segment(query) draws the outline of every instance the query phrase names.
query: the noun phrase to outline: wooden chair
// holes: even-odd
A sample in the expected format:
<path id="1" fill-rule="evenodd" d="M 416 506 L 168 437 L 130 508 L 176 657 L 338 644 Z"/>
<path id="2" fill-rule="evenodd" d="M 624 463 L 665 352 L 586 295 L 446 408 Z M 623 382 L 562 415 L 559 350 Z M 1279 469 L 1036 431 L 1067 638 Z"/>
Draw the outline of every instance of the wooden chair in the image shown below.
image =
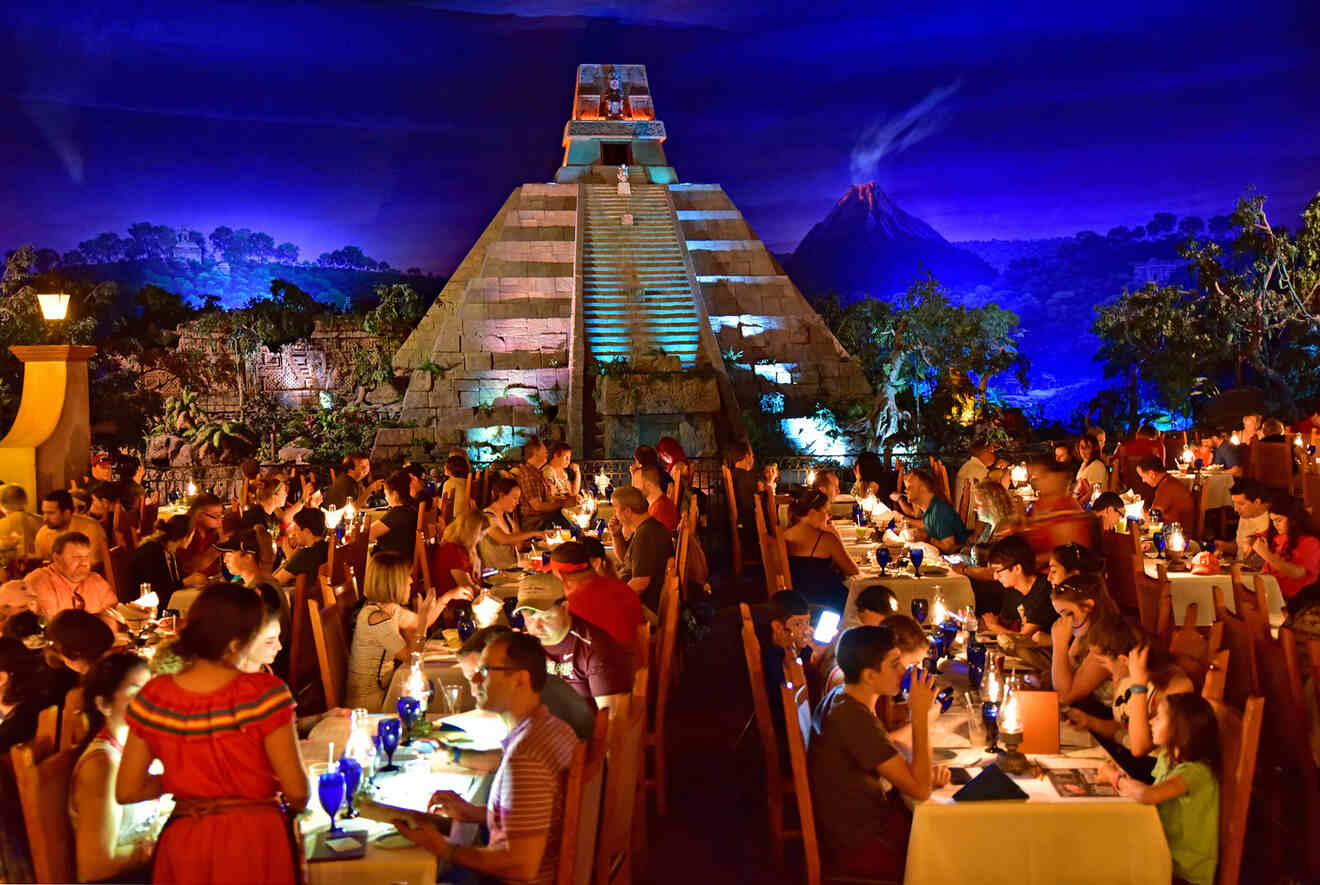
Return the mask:
<path id="1" fill-rule="evenodd" d="M 1202 696 L 1207 700 L 1223 703 L 1230 657 L 1230 652 L 1226 649 L 1217 652 L 1213 657 L 1207 669 L 1201 692 Z"/>
<path id="2" fill-rule="evenodd" d="M 1242 579 L 1240 566 L 1235 564 L 1230 568 L 1230 572 L 1237 616 L 1245 621 L 1257 636 L 1267 636 L 1270 632 L 1268 594 L 1262 574 L 1254 574 L 1252 588 L 1249 592 Z"/>
<path id="3" fill-rule="evenodd" d="M 1288 490 L 1292 488 L 1293 445 L 1289 442 L 1270 442 L 1256 441 L 1249 446 L 1248 475 L 1270 488 Z"/>
<path id="4" fill-rule="evenodd" d="M 930 468 L 936 484 L 935 492 L 943 497 L 946 502 L 951 502 L 952 498 L 949 478 L 947 469 L 941 460 L 932 455 L 929 459 Z"/>
<path id="5" fill-rule="evenodd" d="M 1142 628 L 1147 632 L 1155 635 L 1163 644 L 1167 645 L 1171 629 L 1172 615 L 1171 587 L 1165 565 L 1162 561 L 1156 563 L 1157 577 L 1152 580 L 1143 573 L 1136 583 L 1139 618 Z"/>
<path id="6" fill-rule="evenodd" d="M 677 550 L 677 572 L 679 584 L 680 598 L 688 577 L 688 557 L 694 533 L 697 516 L 696 499 L 693 495 L 686 513 L 681 515 L 677 533 L 678 537 Z"/>
<path id="7" fill-rule="evenodd" d="M 121 501 L 114 502 L 112 522 L 113 530 L 110 540 L 117 544 L 122 544 L 130 550 L 135 550 L 138 545 L 140 537 L 140 531 L 139 514 L 135 511 L 125 511 Z"/>
<path id="8" fill-rule="evenodd" d="M 1222 763 L 1220 769 L 1220 824 L 1219 865 L 1216 877 L 1216 885 L 1237 885 L 1240 871 L 1265 703 L 1262 697 L 1247 698 L 1242 714 L 1228 704 L 1211 701 L 1219 728 Z"/>
<path id="9" fill-rule="evenodd" d="M 105 577 L 115 592 L 119 602 L 130 602 L 137 599 L 140 594 L 132 582 L 132 561 L 133 551 L 122 545 L 117 545 L 109 549 L 105 566 Z"/>
<path id="10" fill-rule="evenodd" d="M 1106 583 L 1111 596 L 1119 607 L 1128 611 L 1140 612 L 1140 600 L 1138 586 L 1149 581 L 1144 572 L 1144 560 L 1140 545 L 1140 536 L 1133 533 L 1124 534 L 1113 531 L 1101 532 L 1101 551 L 1106 564 Z"/>
<path id="11" fill-rule="evenodd" d="M 66 694 L 60 718 L 58 748 L 62 750 L 79 745 L 87 735 L 88 725 L 85 713 L 83 688 L 75 687 Z"/>
<path id="12" fill-rule="evenodd" d="M 755 523 L 766 587 L 767 598 L 782 587 L 792 590 L 791 577 L 788 571 L 786 559 L 781 560 L 777 540 L 767 532 L 760 496 L 755 496 L 753 502 Z"/>
<path id="13" fill-rule="evenodd" d="M 259 548 L 258 558 L 259 566 L 268 571 L 273 570 L 277 549 L 277 545 L 267 526 L 258 524 L 252 528 Z"/>
<path id="14" fill-rule="evenodd" d="M 665 740 L 665 728 L 667 705 L 675 671 L 675 653 L 680 603 L 678 581 L 675 562 L 671 557 L 661 592 L 659 619 L 660 623 L 657 635 L 657 665 L 652 671 L 655 681 L 653 711 L 647 732 L 645 747 L 650 750 L 651 772 L 648 776 L 645 754 L 642 762 L 641 775 L 643 788 L 654 791 L 657 812 L 661 816 L 665 815 L 667 790 Z"/>
<path id="15" fill-rule="evenodd" d="M 305 696 L 314 685 L 318 666 L 311 631 L 310 606 L 318 606 L 320 594 L 318 585 L 309 580 L 307 574 L 301 574 L 296 577 L 291 606 L 289 669 L 289 687 L 301 707 Z M 307 698 L 308 703 L 312 703 L 312 698 Z"/>
<path id="16" fill-rule="evenodd" d="M 147 498 L 144 494 L 139 503 L 138 512 L 138 528 L 140 537 L 150 534 L 155 530 L 155 524 L 159 511 L 159 504 L 155 502 L 147 503 Z"/>
<path id="17" fill-rule="evenodd" d="M 335 583 L 343 583 L 349 571 L 356 575 L 365 575 L 366 566 L 369 556 L 369 538 L 366 530 L 358 533 L 347 543 L 340 548 L 339 563 Z"/>
<path id="18" fill-rule="evenodd" d="M 768 813 L 771 839 L 770 848 L 777 864 L 783 865 L 785 840 L 801 838 L 801 830 L 786 828 L 784 821 L 784 798 L 794 790 L 793 781 L 784 777 L 766 686 L 761 651 L 748 605 L 743 603 L 739 605 L 742 621 L 741 633 L 753 702 L 753 712 L 762 745 L 765 773 Z"/>
<path id="19" fill-rule="evenodd" d="M 731 471 L 727 464 L 722 464 L 721 469 L 725 493 L 725 498 L 729 520 L 732 566 L 734 577 L 741 577 L 746 553 L 743 548 L 739 524 L 738 508 Z"/>
<path id="20" fill-rule="evenodd" d="M 651 665 L 652 639 L 652 632 L 650 622 L 644 619 L 637 628 L 635 669 L 650 669 Z"/>
<path id="21" fill-rule="evenodd" d="M 1226 609 L 1220 590 L 1217 586 L 1213 591 L 1213 596 L 1216 613 L 1216 621 L 1223 625 L 1224 647 L 1231 653 L 1232 667 L 1226 678 L 1224 693 L 1225 703 L 1241 709 L 1249 697 L 1260 696 L 1260 680 L 1256 657 L 1256 632 L 1247 621 Z"/>
<path id="22" fill-rule="evenodd" d="M 352 633 L 353 626 L 352 622 L 356 612 L 356 607 L 360 597 L 355 575 L 351 567 L 346 567 L 346 580 L 340 584 L 331 584 L 324 575 L 318 575 L 321 605 L 325 607 L 337 605 L 340 618 L 341 632 L 346 641 Z"/>
<path id="23" fill-rule="evenodd" d="M 564 823 L 555 885 L 590 885 L 601 808 L 605 758 L 608 742 L 609 715 L 607 710 L 598 710 L 590 743 L 580 743 L 576 748 L 566 784 L 562 819 Z"/>
<path id="24" fill-rule="evenodd" d="M 1195 539 L 1205 538 L 1207 534 L 1207 516 L 1210 488 L 1210 484 L 1203 476 L 1194 492 L 1195 505 L 1196 504 L 1194 525 L 1193 529 Z"/>
<path id="25" fill-rule="evenodd" d="M 644 747 L 647 716 L 646 696 L 649 674 L 647 670 L 639 669 L 635 676 L 633 695 L 621 703 L 610 724 L 608 743 L 608 761 L 601 812 L 601 825 L 595 853 L 594 878 L 595 885 L 629 885 L 632 880 L 634 858 L 632 844 L 634 817 L 638 804 L 638 787 Z"/>
<path id="26" fill-rule="evenodd" d="M 959 493 L 959 501 L 957 511 L 960 519 L 964 525 L 968 525 L 972 510 L 972 490 L 973 484 L 971 479 L 963 479 Z"/>
<path id="27" fill-rule="evenodd" d="M 808 776 L 806 749 L 811 734 L 812 716 L 808 688 L 804 682 L 794 679 L 779 686 L 785 714 L 787 741 L 804 851 L 807 885 L 821 885 L 821 865 Z"/>
<path id="28" fill-rule="evenodd" d="M 308 615 L 326 707 L 332 709 L 343 705 L 348 663 L 348 649 L 342 626 L 343 620 L 339 602 L 322 608 L 315 600 L 307 600 Z"/>
<path id="29" fill-rule="evenodd" d="M 1185 608 L 1183 625 L 1171 633 L 1168 639 L 1168 648 L 1171 658 L 1192 680 L 1196 686 L 1202 685 L 1223 640 L 1223 623 L 1216 623 L 1211 626 L 1208 637 L 1198 629 L 1199 607 L 1197 603 L 1191 603 Z"/>
<path id="30" fill-rule="evenodd" d="M 72 771 L 78 755 L 76 746 L 58 750 L 53 739 L 39 732 L 31 742 L 14 745 L 10 753 L 36 880 L 40 883 L 64 883 L 77 881 L 74 836 L 68 815 L 68 800 Z"/>
<path id="31" fill-rule="evenodd" d="M 415 534 L 415 539 L 412 572 L 414 583 L 414 592 L 426 592 L 435 586 L 432 579 L 431 568 L 431 561 L 434 550 L 433 544 L 420 527 Z"/>
<path id="32" fill-rule="evenodd" d="M 1264 835 L 1265 847 L 1264 856 L 1282 865 L 1270 878 L 1275 881 L 1290 877 L 1313 881 L 1320 880 L 1320 849 L 1314 836 L 1320 832 L 1320 790 L 1309 738 L 1309 720 L 1296 637 L 1291 628 L 1279 628 L 1277 640 L 1268 634 L 1257 637 L 1257 662 L 1263 695 L 1270 712 L 1263 727 L 1266 746 L 1271 748 L 1269 765 L 1262 766 L 1262 782 L 1257 786 L 1258 804 L 1265 819 Z"/>

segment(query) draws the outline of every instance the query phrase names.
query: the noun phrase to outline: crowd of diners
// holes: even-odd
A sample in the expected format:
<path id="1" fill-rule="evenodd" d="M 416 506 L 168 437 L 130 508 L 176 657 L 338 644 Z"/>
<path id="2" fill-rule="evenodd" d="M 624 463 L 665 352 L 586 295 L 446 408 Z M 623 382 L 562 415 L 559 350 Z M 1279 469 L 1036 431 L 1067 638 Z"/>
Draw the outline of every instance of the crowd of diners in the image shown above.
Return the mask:
<path id="1" fill-rule="evenodd" d="M 0 589 L 0 754 L 33 737 L 41 710 L 64 705 L 71 689 L 81 687 L 87 728 L 71 777 L 68 804 L 79 881 L 262 882 L 299 881 L 289 822 L 308 803 L 309 789 L 298 740 L 322 719 L 360 709 L 380 713 L 396 669 L 460 616 L 492 569 L 514 567 L 529 544 L 566 523 L 562 508 L 578 505 L 584 479 L 568 445 L 531 439 L 523 448 L 523 462 L 491 477 L 485 509 L 469 494 L 472 466 L 463 450 L 454 450 L 434 473 L 414 465 L 374 478 L 369 457 L 350 454 L 329 484 L 307 470 L 246 470 L 246 507 L 202 491 L 142 539 L 129 539 L 114 517 L 143 502 L 142 465 L 131 457 L 98 453 L 80 482 L 42 495 L 36 516 L 21 486 L 0 488 L 0 537 L 11 539 L 10 578 Z M 453 841 L 401 827 L 409 837 L 463 868 L 504 881 L 548 881 L 555 868 L 562 782 L 576 742 L 591 737 L 597 709 L 609 709 L 631 693 L 641 622 L 655 619 L 667 565 L 674 555 L 679 479 L 687 475 L 687 458 L 675 440 L 665 437 L 656 449 L 640 446 L 627 484 L 613 490 L 606 545 L 593 531 L 554 547 L 548 567 L 520 581 L 513 620 L 522 627 L 492 626 L 469 637 L 458 656 L 479 706 L 503 716 L 511 730 L 501 753 L 453 752 L 453 762 L 485 776 L 478 806 L 448 794 L 434 800 L 458 823 Z M 287 683 L 291 596 L 300 575 L 315 579 L 329 554 L 328 512 L 350 504 L 374 514 L 366 529 L 371 546 L 349 640 L 345 708 L 302 717 Z M 148 588 L 157 598 L 146 617 L 181 612 L 175 636 L 144 655 L 126 629 L 122 609 Z M 437 543 L 428 545 L 433 586 L 427 593 L 412 590 L 419 509 L 424 501 L 453 513 Z M 22 818 L 12 802 L 0 816 L 0 881 L 28 878 Z M 127 600 L 106 579 L 107 550 L 133 541 Z M 163 828 L 157 800 L 169 794 L 174 808 Z"/>
<path id="2" fill-rule="evenodd" d="M 298 739 L 329 713 L 301 716 L 286 681 L 291 589 L 301 575 L 314 578 L 329 556 L 326 510 L 376 508 L 367 530 L 372 545 L 348 644 L 346 707 L 382 711 L 394 673 L 481 591 L 488 569 L 509 569 L 580 500 L 585 480 L 567 445 L 531 439 L 518 466 L 489 480 L 484 508 L 469 493 L 472 465 L 459 449 L 433 471 L 414 464 L 377 478 L 367 455 L 349 455 L 328 484 L 310 470 L 247 470 L 245 507 L 203 491 L 143 539 L 125 538 L 114 514 L 134 510 L 146 494 L 141 463 L 129 455 L 97 454 L 83 480 L 30 502 L 21 486 L 0 487 L 0 543 L 9 545 L 11 579 L 0 588 L 0 753 L 33 737 L 39 713 L 81 686 L 86 724 L 67 796 L 79 881 L 299 881 L 288 815 L 305 807 L 310 793 Z M 791 655 L 805 661 L 816 702 L 809 756 L 822 851 L 829 870 L 901 878 L 909 813 L 899 799 L 924 800 L 950 776 L 932 760 L 928 726 L 939 714 L 933 677 L 913 671 L 908 692 L 911 723 L 888 732 L 876 710 L 928 651 L 921 626 L 899 613 L 885 586 L 870 586 L 855 600 L 860 623 L 826 645 L 811 640 L 811 607 L 841 610 L 856 566 L 830 518 L 841 494 L 887 501 L 905 538 L 947 558 L 972 581 L 980 623 L 1038 661 L 1074 724 L 1093 733 L 1115 761 L 1105 774 L 1124 795 L 1160 806 L 1180 879 L 1211 882 L 1215 866 L 1217 798 L 1214 722 L 1186 674 L 1118 611 L 1108 594 L 1096 541 L 1125 517 L 1116 464 L 1135 457 L 1149 505 L 1175 520 L 1190 504 L 1184 485 L 1169 480 L 1159 435 L 1145 429 L 1112 454 L 1099 430 L 1030 462 L 1028 508 L 990 442 L 973 445 L 946 495 L 936 473 L 919 466 L 901 474 L 874 452 L 858 455 L 849 478 L 822 467 L 789 505 L 784 538 L 795 590 L 776 593 L 762 609 L 763 662 L 772 699 Z M 576 741 L 590 738 L 596 709 L 610 710 L 631 692 L 640 624 L 654 619 L 679 520 L 694 489 L 691 464 L 675 439 L 637 448 L 627 484 L 613 490 L 606 545 L 592 532 L 554 547 L 547 567 L 520 580 L 513 621 L 476 631 L 458 653 L 478 706 L 502 716 L 511 731 L 500 752 L 451 751 L 453 763 L 485 777 L 474 797 L 436 794 L 432 805 L 456 822 L 449 835 L 398 825 L 404 835 L 460 868 L 500 880 L 549 882 L 556 866 L 563 780 Z M 1234 473 L 1235 526 L 1210 542 L 1218 554 L 1254 564 L 1277 578 L 1298 631 L 1320 634 L 1320 540 L 1302 503 L 1241 476 L 1242 447 L 1278 428 L 1251 416 L 1240 430 L 1208 433 L 1204 460 Z M 125 602 L 103 575 L 110 547 L 132 546 L 130 587 L 152 590 L 160 613 L 187 608 L 174 640 L 148 660 L 130 639 L 117 609 Z M 779 474 L 742 441 L 725 451 L 744 542 L 755 549 L 754 499 L 763 494 L 772 515 Z M 411 591 L 419 505 L 442 501 L 453 515 L 430 554 L 431 591 Z M 0 848 L 6 881 L 21 877 L 23 824 L 9 802 Z M 163 829 L 156 801 L 168 793 L 174 809 Z"/>
<path id="3" fill-rule="evenodd" d="M 1116 532 L 1127 517 L 1123 491 L 1140 491 L 1146 512 L 1158 511 L 1164 523 L 1181 522 L 1191 538 L 1196 506 L 1188 486 L 1169 473 L 1186 442 L 1180 437 L 1177 451 L 1151 427 L 1110 450 L 1100 429 L 1042 452 L 1027 463 L 1028 490 L 1014 487 L 1011 469 L 990 442 L 975 442 L 950 483 L 948 499 L 935 473 L 923 466 L 900 473 L 873 452 L 857 457 L 850 495 L 882 501 L 895 513 L 892 529 L 970 579 L 979 625 L 1040 670 L 1040 686 L 1054 688 L 1071 724 L 1090 732 L 1111 757 L 1099 774 L 1125 796 L 1157 806 L 1169 842 L 1176 881 L 1213 884 L 1218 856 L 1219 740 L 1214 712 L 1197 691 L 1203 673 L 1187 672 L 1110 598 L 1101 548 L 1102 532 Z M 807 757 L 823 867 L 840 875 L 902 880 L 910 815 L 900 798 L 918 802 L 949 781 L 949 772 L 932 761 L 928 727 L 940 716 L 935 679 L 917 668 L 930 649 L 920 624 L 898 611 L 894 595 L 882 582 L 868 586 L 854 599 L 860 624 L 821 644 L 812 638 L 810 615 L 819 608 L 843 613 L 847 578 L 860 573 L 831 519 L 831 506 L 845 489 L 837 473 L 820 469 L 789 505 L 784 537 L 793 589 L 774 593 L 758 619 L 765 679 L 776 729 L 783 737 L 784 717 L 777 704 L 787 658 L 801 659 L 815 708 Z M 1300 498 L 1244 475 L 1250 444 L 1286 441 L 1300 460 L 1320 425 L 1320 411 L 1315 410 L 1291 427 L 1250 414 L 1239 428 L 1210 428 L 1193 448 L 1195 458 L 1231 476 L 1232 515 L 1194 542 L 1223 563 L 1233 561 L 1276 577 L 1284 597 L 1286 622 L 1302 644 L 1320 635 L 1320 531 Z M 738 444 L 728 455 L 739 514 L 750 512 L 755 494 L 775 490 L 776 470 L 758 466 L 750 447 Z M 910 670 L 909 725 L 887 732 L 880 706 L 900 692 L 900 679 Z M 1124 463 L 1136 467 L 1133 484 L 1119 474 Z"/>

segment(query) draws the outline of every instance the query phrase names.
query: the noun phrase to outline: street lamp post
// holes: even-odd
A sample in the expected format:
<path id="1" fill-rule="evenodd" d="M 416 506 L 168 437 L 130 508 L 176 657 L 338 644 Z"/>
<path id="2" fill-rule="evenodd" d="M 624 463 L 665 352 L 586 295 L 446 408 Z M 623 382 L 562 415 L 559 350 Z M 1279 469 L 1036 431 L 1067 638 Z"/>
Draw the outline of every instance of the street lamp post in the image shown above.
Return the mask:
<path id="1" fill-rule="evenodd" d="M 13 345 L 9 350 L 24 363 L 22 394 L 18 412 L 13 425 L 0 444 L 0 480 L 24 487 L 32 501 L 50 490 L 68 487 L 70 481 L 81 476 L 90 455 L 90 417 L 88 361 L 98 349 L 85 345 Z M 70 299 L 66 293 L 37 295 L 44 318 L 50 323 L 65 320 Z"/>

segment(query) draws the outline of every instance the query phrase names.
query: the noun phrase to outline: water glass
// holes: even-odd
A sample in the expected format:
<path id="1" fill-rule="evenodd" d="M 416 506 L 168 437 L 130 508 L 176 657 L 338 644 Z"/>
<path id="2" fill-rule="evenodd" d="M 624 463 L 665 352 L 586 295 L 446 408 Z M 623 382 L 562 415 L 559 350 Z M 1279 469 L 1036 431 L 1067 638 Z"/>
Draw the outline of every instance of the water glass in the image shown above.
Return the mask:
<path id="1" fill-rule="evenodd" d="M 393 756 L 399 744 L 401 733 L 401 723 L 399 719 L 393 718 L 381 719 L 378 725 L 378 733 L 382 748 L 386 756 L 387 764 L 379 770 L 385 772 L 396 772 L 400 769 L 393 762 Z"/>
<path id="2" fill-rule="evenodd" d="M 913 567 L 913 573 L 915 577 L 920 577 L 920 570 L 925 551 L 918 547 L 914 547 L 908 551 L 910 560 Z"/>
<path id="3" fill-rule="evenodd" d="M 339 808 L 343 801 L 345 792 L 345 777 L 338 767 L 327 763 L 316 763 L 311 766 L 311 774 L 316 778 L 318 794 L 322 806 L 331 820 L 330 834 L 335 835 L 342 833 L 335 821 Z"/>
<path id="4" fill-rule="evenodd" d="M 454 714 L 461 712 L 459 708 L 462 694 L 462 686 L 458 685 L 444 685 L 443 688 L 448 705 L 449 711 Z"/>
<path id="5" fill-rule="evenodd" d="M 354 807 L 354 798 L 362 781 L 363 773 L 363 767 L 359 761 L 351 756 L 345 755 L 339 759 L 338 768 L 344 779 L 346 798 L 346 805 L 345 818 L 357 817 L 357 813 Z"/>
<path id="6" fill-rule="evenodd" d="M 875 549 L 875 555 L 876 561 L 883 575 L 887 566 L 890 564 L 891 558 L 890 551 L 883 544 Z"/>
<path id="7" fill-rule="evenodd" d="M 914 597 L 911 601 L 910 607 L 913 618 L 920 624 L 924 624 L 929 614 L 929 601 L 921 597 Z M 918 567 L 920 558 L 919 551 L 913 549 L 912 554 L 914 558 L 914 570 Z"/>

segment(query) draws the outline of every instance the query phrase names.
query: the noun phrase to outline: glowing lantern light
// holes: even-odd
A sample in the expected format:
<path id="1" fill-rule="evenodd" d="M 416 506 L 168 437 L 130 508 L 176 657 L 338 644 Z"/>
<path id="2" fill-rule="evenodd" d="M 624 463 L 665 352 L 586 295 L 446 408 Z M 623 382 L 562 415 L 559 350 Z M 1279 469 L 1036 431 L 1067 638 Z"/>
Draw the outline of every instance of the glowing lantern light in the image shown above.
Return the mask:
<path id="1" fill-rule="evenodd" d="M 37 297 L 43 317 L 49 321 L 58 321 L 66 318 L 70 298 L 69 294 L 59 293 L 38 294 Z"/>
<path id="2" fill-rule="evenodd" d="M 1013 467 L 1011 471 L 1011 478 L 1012 482 L 1020 484 L 1028 481 L 1028 472 L 1025 464 L 1020 464 Z"/>

